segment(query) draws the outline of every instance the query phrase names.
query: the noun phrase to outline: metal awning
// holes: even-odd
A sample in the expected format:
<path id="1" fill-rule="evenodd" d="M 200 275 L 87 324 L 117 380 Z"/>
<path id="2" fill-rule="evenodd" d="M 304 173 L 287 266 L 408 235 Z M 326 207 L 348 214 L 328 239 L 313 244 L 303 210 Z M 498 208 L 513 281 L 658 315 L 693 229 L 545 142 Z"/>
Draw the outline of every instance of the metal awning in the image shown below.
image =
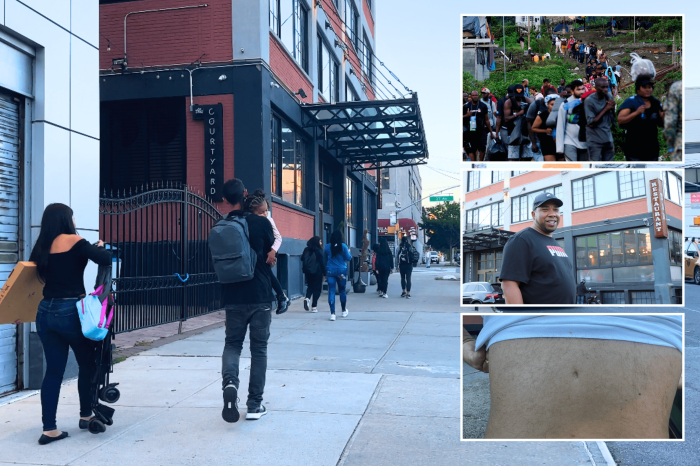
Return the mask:
<path id="1" fill-rule="evenodd" d="M 468 231 L 463 234 L 463 250 L 480 251 L 502 247 L 515 232 L 488 227 L 484 229 Z"/>
<path id="2" fill-rule="evenodd" d="M 427 143 L 416 92 L 410 98 L 390 100 L 380 100 L 308 104 L 302 106 L 302 118 L 303 126 L 314 130 L 318 139 L 330 153 L 354 171 L 369 170 L 378 168 L 397 167 L 426 164 L 428 157 Z"/>

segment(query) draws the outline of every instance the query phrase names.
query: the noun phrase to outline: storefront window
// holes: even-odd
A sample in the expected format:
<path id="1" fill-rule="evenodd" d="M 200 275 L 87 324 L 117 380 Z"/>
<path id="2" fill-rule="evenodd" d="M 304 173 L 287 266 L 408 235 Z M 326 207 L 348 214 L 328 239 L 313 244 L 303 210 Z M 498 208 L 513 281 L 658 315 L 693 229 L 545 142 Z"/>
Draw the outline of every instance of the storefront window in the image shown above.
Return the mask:
<path id="1" fill-rule="evenodd" d="M 390 189 L 390 172 L 388 168 L 385 168 L 381 169 L 381 186 L 383 190 L 387 190 Z"/>
<path id="2" fill-rule="evenodd" d="M 682 237 L 681 232 L 674 230 L 669 230 L 668 244 L 669 250 L 670 262 L 672 266 L 682 266 L 683 261 L 682 248 L 681 250 L 682 241 Z"/>
<path id="3" fill-rule="evenodd" d="M 300 0 L 270 0 L 270 27 L 273 32 L 282 42 L 298 64 L 308 73 L 308 47 L 307 43 L 308 25 L 308 12 Z"/>
<path id="4" fill-rule="evenodd" d="M 320 183 L 321 208 L 322 212 L 331 215 L 333 214 L 333 174 L 326 164 L 322 163 L 320 164 L 319 185 Z"/>
<path id="5" fill-rule="evenodd" d="M 467 178 L 467 192 L 473 191 L 481 188 L 481 171 L 469 171 Z"/>
<path id="6" fill-rule="evenodd" d="M 653 265 L 647 265 L 645 266 L 622 267 L 613 269 L 613 282 L 645 282 L 654 281 L 654 270 Z"/>
<path id="7" fill-rule="evenodd" d="M 695 168 L 693 169 L 685 169 L 685 193 L 695 193 L 700 192 L 700 169 Z"/>
<path id="8" fill-rule="evenodd" d="M 305 202 L 303 188 L 303 179 L 306 151 L 306 143 L 296 131 L 285 121 L 273 115 L 272 122 L 272 161 L 271 165 L 272 173 L 271 179 L 272 183 L 272 192 L 286 201 L 297 205 L 304 206 Z"/>

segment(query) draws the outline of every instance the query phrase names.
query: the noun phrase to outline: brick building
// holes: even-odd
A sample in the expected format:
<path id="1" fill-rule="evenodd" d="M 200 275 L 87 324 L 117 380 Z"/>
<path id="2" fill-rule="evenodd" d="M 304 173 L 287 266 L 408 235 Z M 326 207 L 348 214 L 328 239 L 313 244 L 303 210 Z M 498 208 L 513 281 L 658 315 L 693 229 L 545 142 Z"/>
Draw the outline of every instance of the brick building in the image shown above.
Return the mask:
<path id="1" fill-rule="evenodd" d="M 541 192 L 552 192 L 563 201 L 560 224 L 553 237 L 573 260 L 575 266 L 568 279 L 578 281 L 585 279 L 589 287 L 601 294 L 604 304 L 677 304 L 682 290 L 682 208 L 683 196 L 681 171 L 637 170 L 632 171 L 499 171 L 469 171 L 464 173 L 463 192 L 463 281 L 497 281 L 500 274 L 503 247 L 510 236 L 532 225 L 531 211 L 534 198 Z M 655 232 L 653 180 L 663 185 L 667 237 Z"/>
<path id="2" fill-rule="evenodd" d="M 182 183 L 210 198 L 222 213 L 230 209 L 220 195 L 223 182 L 235 176 L 243 181 L 250 192 L 260 187 L 270 196 L 271 212 L 284 239 L 275 272 L 289 295 L 298 295 L 303 289 L 300 256 L 309 237 L 319 234 L 326 242 L 333 230 L 341 228 L 355 256 L 362 243 L 362 232 L 368 230 L 371 241 L 376 241 L 378 195 L 376 169 L 382 164 L 390 166 L 424 163 L 427 153 L 416 95 L 388 95 L 375 55 L 373 0 L 212 0 L 198 3 L 185 0 L 100 0 L 101 190 L 107 193 L 166 182 Z M 213 138 L 208 122 L 222 120 L 219 136 Z"/>

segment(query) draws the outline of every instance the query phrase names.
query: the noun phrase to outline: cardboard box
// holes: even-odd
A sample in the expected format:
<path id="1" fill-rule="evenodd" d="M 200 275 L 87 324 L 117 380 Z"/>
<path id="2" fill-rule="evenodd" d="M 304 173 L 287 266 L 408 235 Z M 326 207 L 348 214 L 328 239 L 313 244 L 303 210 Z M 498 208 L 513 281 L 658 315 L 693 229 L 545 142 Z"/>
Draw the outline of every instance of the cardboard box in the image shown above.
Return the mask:
<path id="1" fill-rule="evenodd" d="M 15 324 L 31 322 L 35 321 L 39 303 L 43 298 L 43 289 L 44 285 L 40 282 L 36 274 L 36 265 L 32 262 L 18 262 L 0 291 L 0 324 Z"/>

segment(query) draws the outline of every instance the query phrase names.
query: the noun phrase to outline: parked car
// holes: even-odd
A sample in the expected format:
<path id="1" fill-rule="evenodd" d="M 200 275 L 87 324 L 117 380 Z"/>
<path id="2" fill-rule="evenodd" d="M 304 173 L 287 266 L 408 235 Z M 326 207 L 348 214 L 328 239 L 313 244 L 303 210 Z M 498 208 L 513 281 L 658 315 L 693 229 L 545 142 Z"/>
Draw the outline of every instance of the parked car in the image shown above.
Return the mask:
<path id="1" fill-rule="evenodd" d="M 436 251 L 431 251 L 427 254 L 429 254 L 429 258 L 431 262 L 431 263 L 435 263 L 439 264 L 440 260 L 440 254 Z"/>
<path id="2" fill-rule="evenodd" d="M 686 241 L 684 247 L 685 278 L 686 279 L 691 279 L 696 285 L 700 285 L 700 266 L 698 263 L 698 258 L 700 254 L 700 249 L 697 243 L 688 241 Z"/>
<path id="3" fill-rule="evenodd" d="M 486 282 L 469 282 L 462 285 L 462 298 L 464 304 L 505 304 L 505 302 L 502 290 L 499 284 L 493 284 Z"/>

